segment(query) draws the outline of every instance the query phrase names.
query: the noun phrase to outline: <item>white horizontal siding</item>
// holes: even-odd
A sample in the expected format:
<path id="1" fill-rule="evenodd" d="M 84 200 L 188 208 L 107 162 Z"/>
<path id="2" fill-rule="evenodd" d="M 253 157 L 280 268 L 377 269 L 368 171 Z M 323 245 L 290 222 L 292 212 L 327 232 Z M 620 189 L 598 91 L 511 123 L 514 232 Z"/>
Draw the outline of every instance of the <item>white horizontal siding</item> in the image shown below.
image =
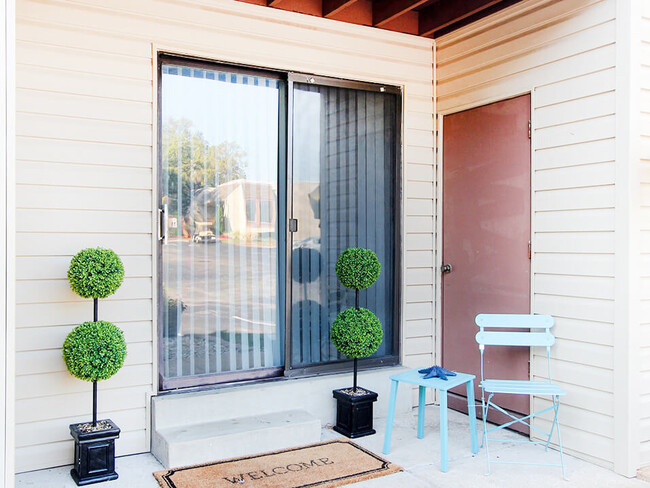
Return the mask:
<path id="1" fill-rule="evenodd" d="M 532 187 L 533 312 L 552 314 L 556 319 L 555 333 L 558 340 L 552 350 L 553 376 L 569 393 L 563 400 L 562 437 L 567 450 L 602 465 L 612 467 L 614 456 L 613 346 L 614 298 L 614 231 L 616 134 L 615 77 L 616 5 L 615 0 L 527 0 L 479 22 L 442 37 L 437 42 L 437 107 L 442 114 L 450 113 L 530 92 L 532 96 Z M 531 369 L 533 378 L 546 378 L 545 356 L 534 354 Z M 534 407 L 546 405 L 543 399 L 534 399 Z M 540 427 L 546 426 L 548 420 L 541 420 Z"/>
<path id="2" fill-rule="evenodd" d="M 144 139 L 140 145 L 123 145 L 102 141 L 92 142 L 69 139 L 64 140 L 21 136 L 17 136 L 17 161 L 28 161 L 62 163 L 70 163 L 105 166 L 144 168 L 151 167 L 147 163 L 152 158 L 152 148 L 146 145 Z M 43 74 L 42 85 L 46 85 L 48 78 L 47 74 Z M 98 137 L 105 139 L 103 135 Z"/>
<path id="3" fill-rule="evenodd" d="M 64 338 L 73 326 L 92 317 L 92 302 L 79 299 L 70 291 L 65 278 L 71 256 L 84 247 L 112 247 L 124 260 L 126 277 L 123 287 L 113 296 L 100 302 L 100 318 L 112 321 L 124 330 L 128 345 L 127 365 L 113 378 L 99 385 L 99 414 L 109 416 L 123 428 L 117 445 L 118 455 L 148 451 L 147 395 L 155 391 L 155 315 L 153 307 L 155 276 L 152 241 L 156 96 L 153 86 L 156 62 L 151 55 L 154 49 L 244 64 L 404 86 L 404 258 L 403 355 L 406 364 L 428 364 L 433 360 L 434 308 L 434 233 L 433 48 L 430 40 L 225 0 L 137 0 L 114 0 L 108 5 L 89 0 L 17 0 L 17 241 L 17 433 L 17 471 L 71 463 L 72 456 L 67 424 L 87 419 L 91 410 L 90 386 L 67 375 L 59 351 Z"/>
<path id="4" fill-rule="evenodd" d="M 36 327 L 30 327 L 17 329 L 16 334 L 16 352 L 31 351 L 41 351 L 52 350 L 60 348 L 67 335 L 75 325 L 72 324 L 68 325 L 52 325 Z M 150 321 L 130 322 L 113 322 L 125 331 L 124 333 L 127 343 L 150 343 L 152 340 L 152 322 Z"/>
<path id="5" fill-rule="evenodd" d="M 74 293 L 70 288 L 68 281 L 64 279 L 56 280 L 18 281 L 16 285 L 16 303 L 21 305 L 35 303 L 68 302 L 78 302 L 85 303 L 86 301 Z M 112 300 L 151 299 L 152 282 L 151 278 L 143 278 L 126 278 L 115 294 L 109 298 Z"/>
<path id="6" fill-rule="evenodd" d="M 641 212 L 643 217 L 641 221 L 641 250 L 640 273 L 643 284 L 640 295 L 643 310 L 650 308 L 650 260 L 650 224 L 647 217 L 650 210 L 650 1 L 642 0 L 642 16 L 640 20 L 641 47 L 640 86 L 640 159 L 639 163 Z M 647 386 L 650 382 L 650 315 L 641 313 L 641 363 L 643 386 L 641 405 L 645 407 L 640 409 L 641 415 L 640 442 L 640 465 L 650 465 L 650 411 L 647 406 L 650 402 L 650 390 Z"/>

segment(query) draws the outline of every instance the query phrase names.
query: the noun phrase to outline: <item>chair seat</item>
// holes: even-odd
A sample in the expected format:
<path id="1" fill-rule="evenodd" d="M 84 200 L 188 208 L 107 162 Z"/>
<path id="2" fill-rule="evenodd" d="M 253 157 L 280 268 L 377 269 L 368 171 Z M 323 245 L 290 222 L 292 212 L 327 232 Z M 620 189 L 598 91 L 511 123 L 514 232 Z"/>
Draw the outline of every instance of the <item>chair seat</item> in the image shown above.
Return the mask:
<path id="1" fill-rule="evenodd" d="M 507 380 L 483 380 L 480 385 L 487 393 L 501 393 L 533 395 L 566 395 L 565 391 L 557 385 L 544 381 L 529 381 Z"/>

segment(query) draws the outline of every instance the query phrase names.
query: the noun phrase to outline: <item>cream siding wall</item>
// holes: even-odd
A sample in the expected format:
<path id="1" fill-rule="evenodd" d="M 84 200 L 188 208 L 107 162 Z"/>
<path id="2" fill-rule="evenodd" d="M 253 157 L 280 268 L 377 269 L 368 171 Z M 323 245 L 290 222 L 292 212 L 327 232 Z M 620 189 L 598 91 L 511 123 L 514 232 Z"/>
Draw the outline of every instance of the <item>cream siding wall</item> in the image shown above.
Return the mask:
<path id="1" fill-rule="evenodd" d="M 615 258 L 614 254 L 615 158 L 615 40 L 616 4 L 614 0 L 565 0 L 558 2 L 543 0 L 529 0 L 439 39 L 437 43 L 437 100 L 439 113 L 449 113 L 530 92 L 532 96 L 532 245 L 533 253 L 532 312 L 552 314 L 556 319 L 556 344 L 552 350 L 554 379 L 568 391 L 561 409 L 562 436 L 566 450 L 612 469 L 614 457 L 614 376 L 613 371 Z M 546 377 L 545 357 L 534 354 L 530 371 L 535 379 Z M 532 408 L 547 406 L 546 400 L 534 398 Z M 541 427 L 550 427 L 550 422 L 543 419 Z"/>
<path id="2" fill-rule="evenodd" d="M 14 223 L 12 216 L 15 210 L 14 158 L 15 154 L 15 72 L 13 68 L 15 64 L 15 1 L 7 0 L 0 9 L 0 36 L 2 47 L 0 51 L 0 65 L 3 69 L 0 77 L 0 159 L 2 166 L 0 173 L 0 274 L 2 281 L 0 296 L 0 422 L 0 480 L 0 485 L 7 488 L 12 488 L 14 484 L 14 407 L 13 403 L 14 391 L 14 360 L 15 356 L 13 323 L 15 318 L 14 309 L 15 254 Z"/>
<path id="3" fill-rule="evenodd" d="M 642 285 L 641 290 L 641 358 L 642 362 L 641 385 L 641 420 L 640 437 L 641 441 L 640 458 L 640 465 L 650 465 L 650 0 L 642 0 L 641 25 L 639 31 L 641 36 L 640 43 L 641 64 L 640 69 L 640 148 L 641 224 L 641 264 L 640 268 Z"/>
<path id="4" fill-rule="evenodd" d="M 153 293 L 156 278 L 152 240 L 155 168 L 155 60 L 151 54 L 158 49 L 232 62 L 404 86 L 404 222 L 405 302 L 402 332 L 404 364 L 427 364 L 433 360 L 433 262 L 434 208 L 432 45 L 430 40 L 258 7 L 230 0 L 165 1 L 161 0 L 113 0 L 109 4 L 87 0 L 17 0 L 17 275 L 16 470 L 21 471 L 71 463 L 72 453 L 67 424 L 87 419 L 91 411 L 91 386 L 69 376 L 59 353 L 64 338 L 73 326 L 92 317 L 92 302 L 79 299 L 67 288 L 66 271 L 72 254 L 87 246 L 112 247 L 124 260 L 127 278 L 119 292 L 100 303 L 100 318 L 117 323 L 124 331 L 129 345 L 125 369 L 99 387 L 100 416 L 113 418 L 123 430 L 117 446 L 119 456 L 149 450 L 148 396 L 155 391 L 156 366 Z"/>

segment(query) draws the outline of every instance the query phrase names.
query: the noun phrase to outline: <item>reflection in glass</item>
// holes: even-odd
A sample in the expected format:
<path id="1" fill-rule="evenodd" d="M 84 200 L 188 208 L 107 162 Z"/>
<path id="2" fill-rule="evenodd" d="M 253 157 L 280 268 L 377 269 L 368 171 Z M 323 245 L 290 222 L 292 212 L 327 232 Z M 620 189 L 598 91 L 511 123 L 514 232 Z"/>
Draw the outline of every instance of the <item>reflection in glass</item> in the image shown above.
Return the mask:
<path id="1" fill-rule="evenodd" d="M 283 332 L 279 319 L 278 290 L 277 194 L 279 81 L 258 76 L 164 64 L 162 68 L 161 91 L 161 164 L 162 202 L 167 208 L 167 240 L 162 250 L 163 314 L 162 374 L 165 379 L 274 367 L 283 365 Z"/>
<path id="2" fill-rule="evenodd" d="M 331 324 L 342 309 L 354 306 L 354 292 L 346 289 L 339 283 L 333 268 L 339 255 L 347 247 L 362 247 L 374 250 L 383 266 L 380 278 L 371 288 L 362 291 L 360 305 L 373 311 L 380 319 L 384 332 L 384 341 L 375 356 L 393 355 L 393 340 L 395 225 L 394 216 L 397 126 L 397 96 L 392 94 L 295 83 L 293 95 L 293 216 L 299 220 L 298 231 L 293 233 L 292 254 L 292 320 L 291 357 L 293 366 L 330 362 L 342 359 L 328 337 Z"/>

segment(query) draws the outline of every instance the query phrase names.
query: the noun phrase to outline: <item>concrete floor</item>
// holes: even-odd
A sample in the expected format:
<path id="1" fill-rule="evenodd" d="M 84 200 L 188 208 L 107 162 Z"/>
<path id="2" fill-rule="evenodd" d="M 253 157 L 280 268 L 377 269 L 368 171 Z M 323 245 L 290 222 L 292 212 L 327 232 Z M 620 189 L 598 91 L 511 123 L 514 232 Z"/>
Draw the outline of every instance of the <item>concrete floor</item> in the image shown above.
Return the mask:
<path id="1" fill-rule="evenodd" d="M 427 420 L 424 439 L 416 439 L 417 412 L 396 418 L 394 426 L 391 453 L 384 457 L 403 467 L 405 471 L 355 484 L 359 488 L 473 488 L 494 487 L 503 488 L 538 487 L 585 488 L 650 488 L 647 482 L 636 479 L 627 479 L 608 470 L 565 454 L 567 481 L 563 480 L 560 468 L 533 466 L 493 465 L 491 475 L 486 475 L 486 463 L 485 450 L 481 449 L 477 455 L 471 455 L 467 416 L 451 411 L 449 415 L 449 470 L 446 474 L 440 471 L 440 457 L 438 421 L 438 407 L 429 406 L 426 413 Z M 119 479 L 100 485 L 109 488 L 159 488 L 151 473 L 163 468 L 150 453 L 117 458 L 117 470 Z M 547 462 L 559 462 L 559 452 L 550 450 L 547 454 L 541 446 L 532 446 L 510 443 L 491 445 L 491 456 L 504 460 Z M 16 476 L 16 488 L 36 487 L 41 488 L 72 488 L 76 486 L 69 475 L 70 466 L 20 474 Z M 375 426 L 378 434 L 355 440 L 361 445 L 381 455 L 385 419 L 378 419 Z M 341 436 L 328 428 L 323 428 L 322 439 L 327 440 Z M 501 437 L 521 439 L 517 434 L 508 433 Z M 483 427 L 479 420 L 479 431 Z"/>

